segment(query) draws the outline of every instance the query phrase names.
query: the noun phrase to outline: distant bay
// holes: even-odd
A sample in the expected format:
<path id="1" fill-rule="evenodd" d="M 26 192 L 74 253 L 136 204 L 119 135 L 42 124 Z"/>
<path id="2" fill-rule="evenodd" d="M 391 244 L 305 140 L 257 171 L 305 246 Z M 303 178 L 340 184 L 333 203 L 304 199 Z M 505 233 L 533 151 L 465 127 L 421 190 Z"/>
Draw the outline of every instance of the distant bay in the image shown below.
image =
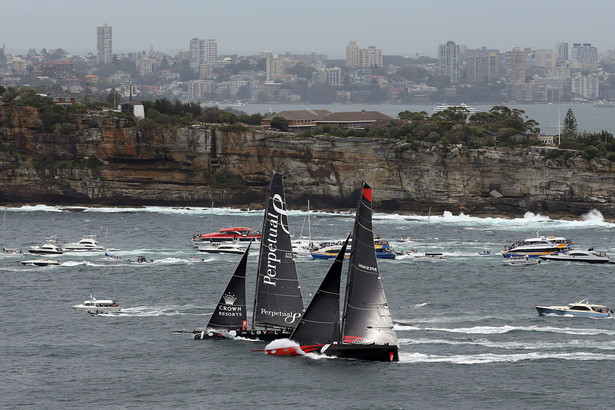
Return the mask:
<path id="1" fill-rule="evenodd" d="M 579 131 L 598 132 L 605 130 L 615 135 L 615 123 L 613 119 L 615 108 L 595 108 L 593 102 L 584 104 L 501 104 L 513 109 L 520 109 L 524 111 L 528 119 L 533 119 L 540 124 L 541 133 L 545 135 L 558 135 L 558 124 L 562 123 L 568 109 L 572 109 L 576 119 Z M 333 112 L 360 111 L 377 111 L 395 118 L 400 112 L 408 110 L 414 112 L 424 111 L 432 115 L 435 105 L 427 105 L 355 104 L 279 104 L 269 103 L 267 104 L 248 104 L 232 108 L 251 114 L 260 113 L 264 115 L 268 112 L 279 112 L 287 110 L 324 109 Z M 497 104 L 483 105 L 469 105 L 481 111 L 488 111 Z"/>

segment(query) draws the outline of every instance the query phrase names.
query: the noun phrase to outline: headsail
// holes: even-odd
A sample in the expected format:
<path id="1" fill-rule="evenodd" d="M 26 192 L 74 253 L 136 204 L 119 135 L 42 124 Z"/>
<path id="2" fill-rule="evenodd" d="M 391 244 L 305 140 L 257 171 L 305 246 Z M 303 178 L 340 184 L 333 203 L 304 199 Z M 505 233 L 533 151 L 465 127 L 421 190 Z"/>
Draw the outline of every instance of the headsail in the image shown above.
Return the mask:
<path id="1" fill-rule="evenodd" d="M 340 287 L 342 270 L 344 257 L 349 238 L 348 237 L 312 299 L 305 312 L 299 324 L 295 329 L 290 338 L 301 345 L 311 345 L 331 343 L 340 339 Z"/>
<path id="2" fill-rule="evenodd" d="M 245 290 L 247 260 L 251 244 L 250 242 L 241 259 L 234 273 L 230 279 L 207 326 L 208 329 L 225 330 L 235 330 L 242 329 L 247 327 L 247 314 Z"/>
<path id="3" fill-rule="evenodd" d="M 303 301 L 292 250 L 283 185 L 282 175 L 273 171 L 270 184 L 265 212 L 259 258 L 253 318 L 253 325 L 293 328 L 297 326 L 303 313 Z"/>
<path id="4" fill-rule="evenodd" d="M 388 305 L 382 284 L 374 248 L 372 225 L 372 188 L 363 181 L 360 199 L 358 203 L 352 239 L 353 241 L 349 263 L 348 280 L 346 289 L 344 313 L 342 321 L 342 343 L 368 343 L 385 344 L 397 346 L 397 338 L 393 328 L 393 324 Z"/>

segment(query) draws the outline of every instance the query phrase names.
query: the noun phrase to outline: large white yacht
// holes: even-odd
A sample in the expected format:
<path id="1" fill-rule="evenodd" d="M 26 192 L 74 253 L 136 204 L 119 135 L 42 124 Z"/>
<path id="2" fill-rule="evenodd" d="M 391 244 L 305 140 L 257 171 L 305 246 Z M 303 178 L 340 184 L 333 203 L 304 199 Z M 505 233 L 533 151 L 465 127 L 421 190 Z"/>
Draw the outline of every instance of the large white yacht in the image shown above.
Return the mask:
<path id="1" fill-rule="evenodd" d="M 63 254 L 63 250 L 57 245 L 56 236 L 47 238 L 44 244 L 40 246 L 33 246 L 27 250 L 28 252 L 34 254 Z"/>
<path id="2" fill-rule="evenodd" d="M 97 243 L 96 235 L 84 235 L 82 239 L 79 242 L 67 244 L 63 247 L 65 251 L 103 251 L 105 248 Z"/>

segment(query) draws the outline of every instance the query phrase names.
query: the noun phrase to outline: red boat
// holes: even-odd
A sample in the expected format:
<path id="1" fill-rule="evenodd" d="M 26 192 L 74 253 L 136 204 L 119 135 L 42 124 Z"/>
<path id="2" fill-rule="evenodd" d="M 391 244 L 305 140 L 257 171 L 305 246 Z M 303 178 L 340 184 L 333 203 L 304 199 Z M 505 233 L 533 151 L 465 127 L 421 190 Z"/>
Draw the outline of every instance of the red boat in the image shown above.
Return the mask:
<path id="1" fill-rule="evenodd" d="M 230 227 L 228 228 L 223 228 L 218 232 L 203 234 L 194 234 L 192 240 L 194 242 L 216 242 L 239 241 L 261 240 L 261 232 L 253 230 L 252 228 L 244 227 Z"/>

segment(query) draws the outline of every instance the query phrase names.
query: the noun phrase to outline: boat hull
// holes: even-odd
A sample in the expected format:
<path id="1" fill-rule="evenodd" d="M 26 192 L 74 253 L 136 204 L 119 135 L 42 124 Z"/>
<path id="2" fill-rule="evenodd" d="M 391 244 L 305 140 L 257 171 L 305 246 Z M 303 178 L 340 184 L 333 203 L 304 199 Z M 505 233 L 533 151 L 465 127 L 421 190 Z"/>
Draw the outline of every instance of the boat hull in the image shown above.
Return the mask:
<path id="1" fill-rule="evenodd" d="M 21 262 L 23 265 L 38 266 L 43 266 L 60 265 L 60 262 L 56 260 L 26 260 Z"/>
<path id="2" fill-rule="evenodd" d="M 553 261 L 576 262 L 587 263 L 600 264 L 604 264 L 611 263 L 610 259 L 605 257 L 606 258 L 582 258 L 566 257 L 562 257 L 556 254 L 554 255 L 547 255 L 539 257 L 544 260 Z"/>
<path id="3" fill-rule="evenodd" d="M 391 345 L 369 344 L 329 344 L 331 345 L 326 345 L 321 349 L 321 353 L 327 356 L 346 359 L 389 362 L 399 361 L 398 351 L 398 347 Z"/>
<path id="4" fill-rule="evenodd" d="M 28 252 L 32 254 L 39 254 L 44 255 L 42 254 L 53 255 L 58 255 L 63 254 L 63 251 L 57 251 L 42 249 L 29 249 Z"/>
<path id="5" fill-rule="evenodd" d="M 267 341 L 267 342 L 283 338 L 289 338 L 293 330 L 263 330 L 249 329 L 247 330 L 240 330 L 222 331 L 210 330 L 194 331 L 194 340 L 215 339 L 230 339 L 241 338 L 255 340 Z"/>
<path id="6" fill-rule="evenodd" d="M 539 316 L 553 315 L 562 316 L 575 316 L 579 317 L 602 318 L 607 318 L 611 316 L 611 314 L 602 312 L 584 311 L 575 311 L 564 309 L 559 309 L 551 307 L 539 306 L 535 306 Z"/>

